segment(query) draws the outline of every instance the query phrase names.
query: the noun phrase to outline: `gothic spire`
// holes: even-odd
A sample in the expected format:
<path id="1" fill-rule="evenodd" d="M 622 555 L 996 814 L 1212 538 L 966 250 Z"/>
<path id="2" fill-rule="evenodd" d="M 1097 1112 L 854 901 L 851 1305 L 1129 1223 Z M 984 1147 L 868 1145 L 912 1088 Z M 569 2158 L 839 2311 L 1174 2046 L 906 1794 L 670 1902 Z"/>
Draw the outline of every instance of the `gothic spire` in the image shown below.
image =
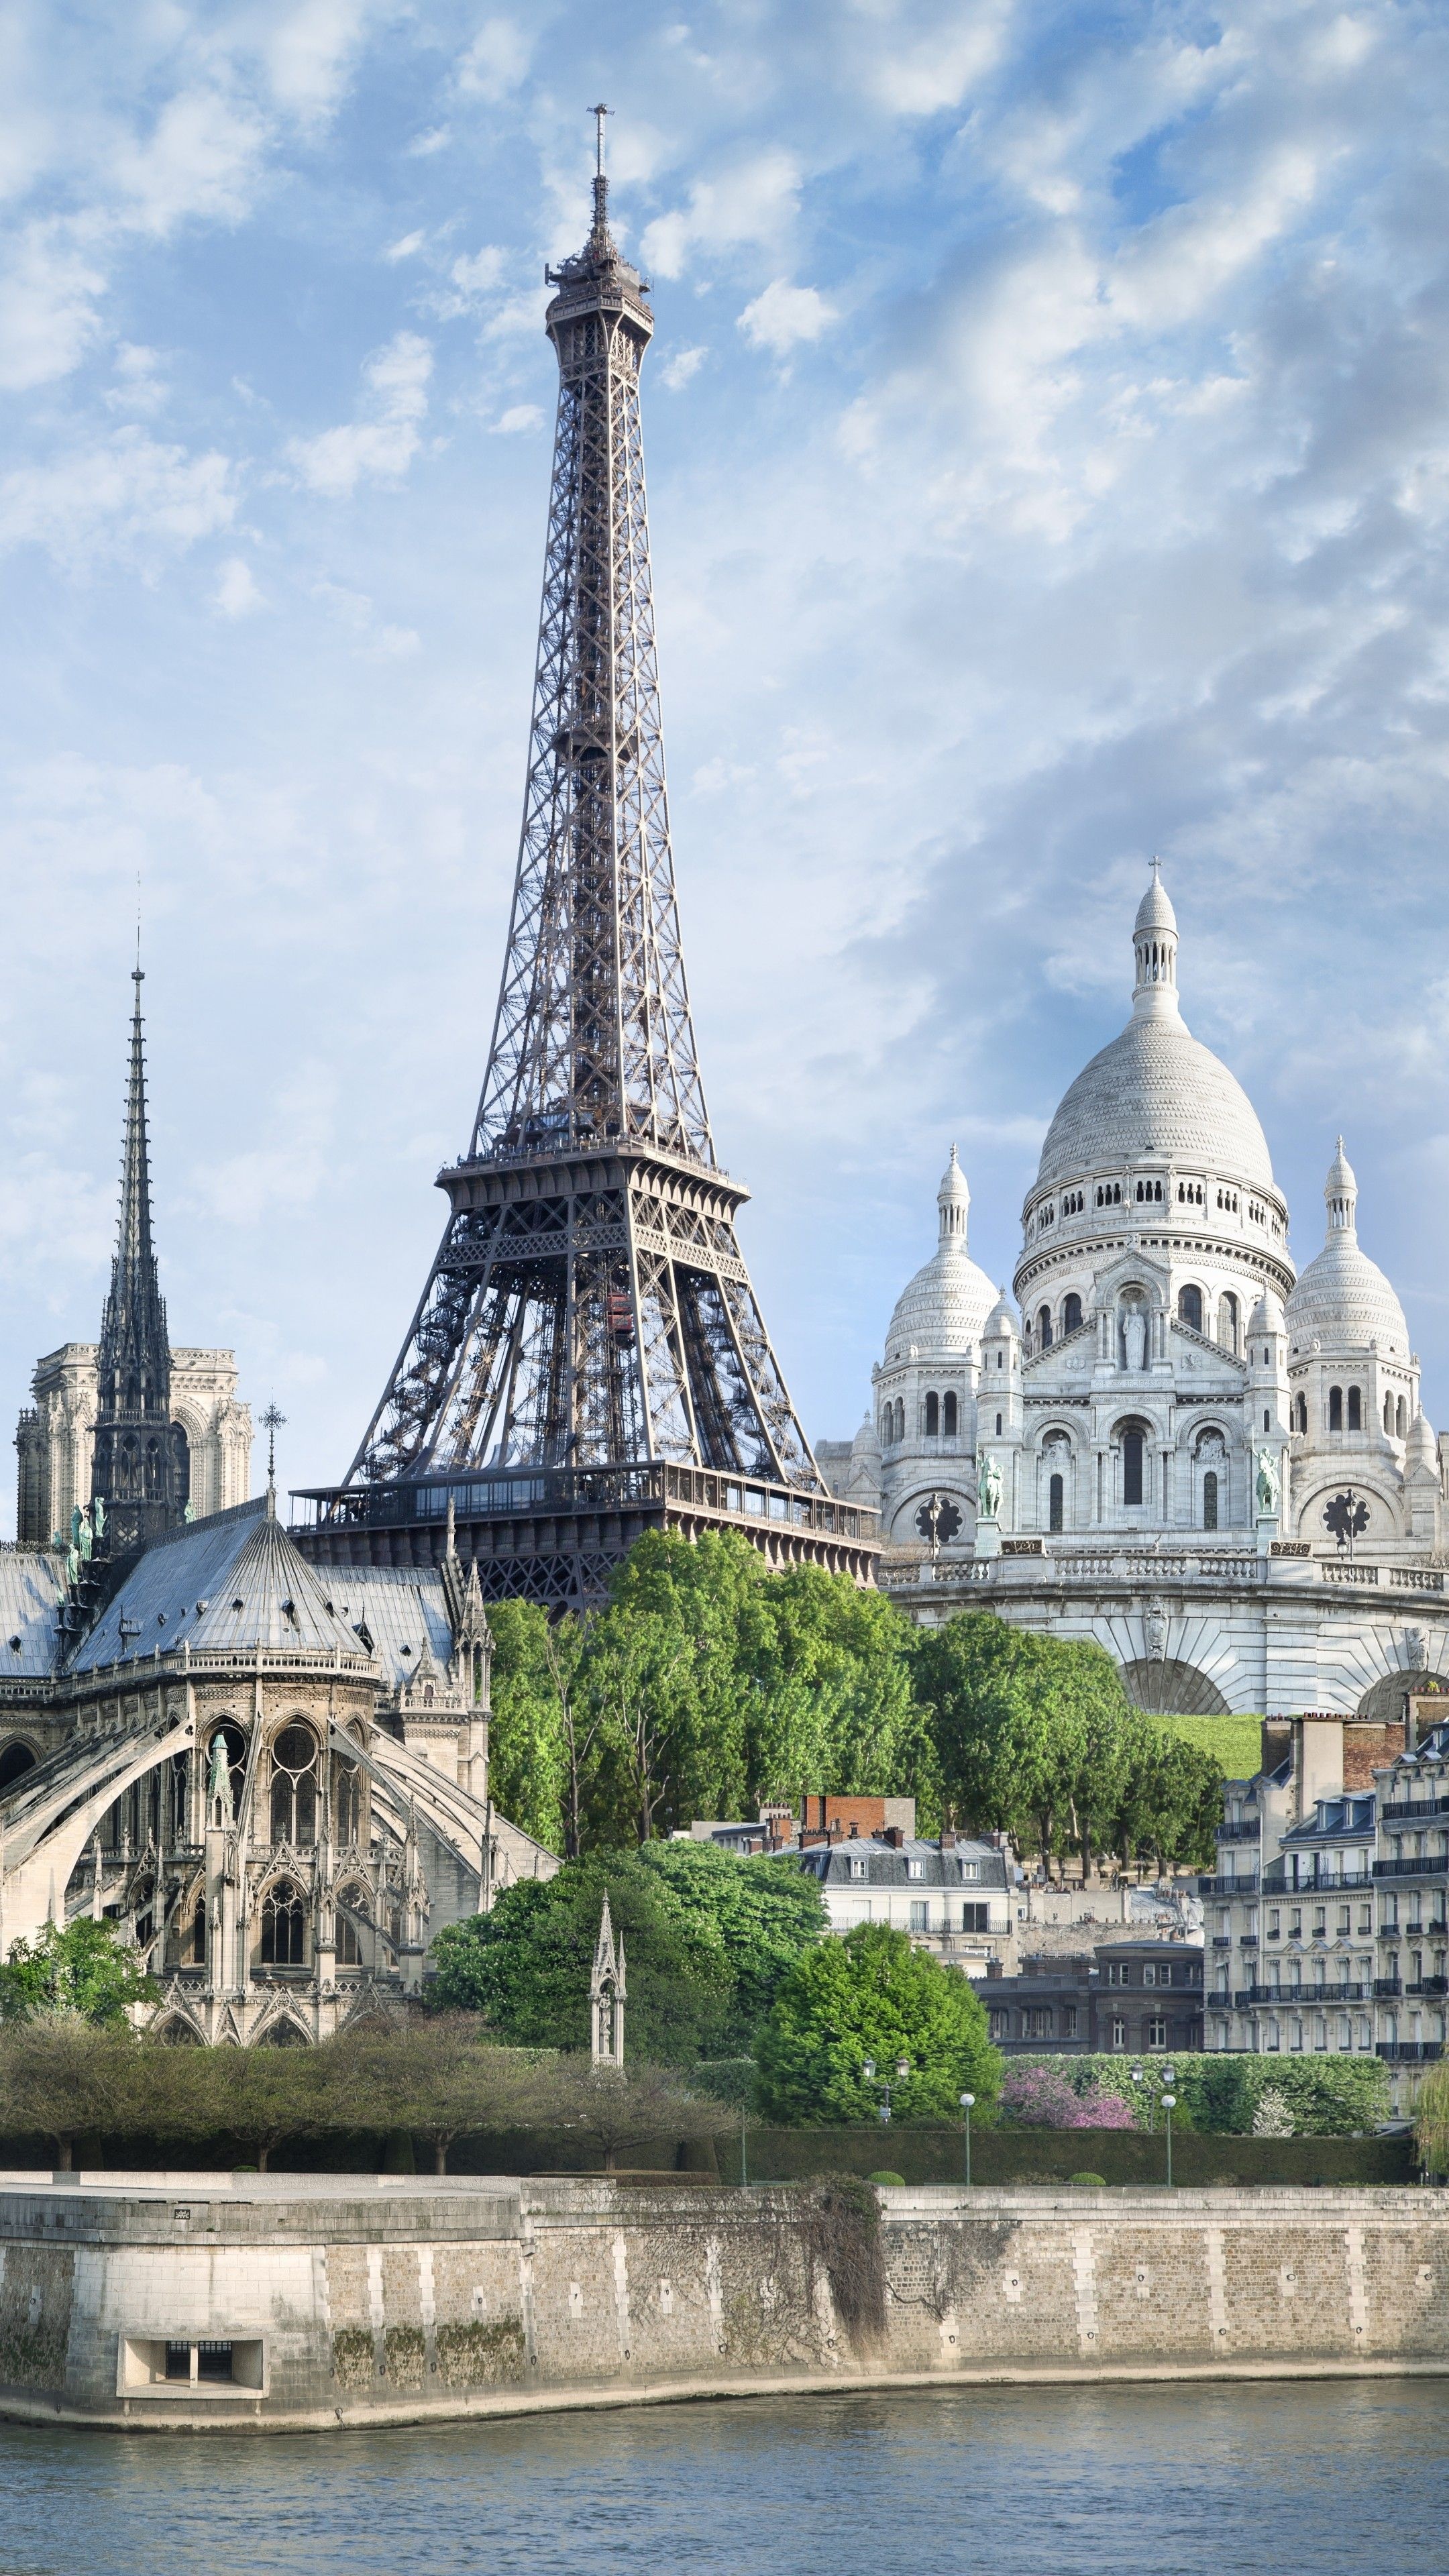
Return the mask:
<path id="1" fill-rule="evenodd" d="M 171 1363 L 167 1323 L 152 1237 L 145 1059 L 141 991 L 144 975 L 138 962 L 135 969 L 117 1237 L 110 1289 L 104 1306 L 100 1336 L 92 1495 L 108 1507 L 116 1545 L 131 1543 L 178 1518 L 187 1498 L 189 1476 L 185 1434 L 170 1421 Z M 139 1520 L 134 1508 L 147 1507 Z"/>

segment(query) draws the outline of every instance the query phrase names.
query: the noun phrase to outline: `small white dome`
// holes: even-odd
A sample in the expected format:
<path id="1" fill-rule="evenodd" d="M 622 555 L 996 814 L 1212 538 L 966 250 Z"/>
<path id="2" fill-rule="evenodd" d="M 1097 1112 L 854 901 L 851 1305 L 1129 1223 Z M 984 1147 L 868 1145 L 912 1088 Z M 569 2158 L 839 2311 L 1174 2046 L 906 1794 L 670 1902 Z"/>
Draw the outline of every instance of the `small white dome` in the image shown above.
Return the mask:
<path id="1" fill-rule="evenodd" d="M 887 1335 L 887 1360 L 905 1359 L 913 1348 L 922 1360 L 967 1353 L 978 1345 L 996 1293 L 992 1282 L 960 1245 L 947 1243 L 913 1276 L 896 1304 Z"/>
<path id="2" fill-rule="evenodd" d="M 1437 1444 L 1434 1433 L 1421 1409 L 1415 1415 L 1408 1432 L 1405 1449 L 1405 1470 L 1425 1466 L 1437 1475 L 1438 1465 Z"/>
<path id="3" fill-rule="evenodd" d="M 935 1255 L 914 1275 L 897 1302 L 886 1337 L 887 1365 L 915 1356 L 930 1362 L 946 1356 L 964 1355 L 977 1347 L 995 1292 L 988 1276 L 970 1259 L 967 1248 L 968 1187 L 953 1146 L 938 1192 L 938 1245 Z"/>
<path id="4" fill-rule="evenodd" d="M 851 1452 L 852 1470 L 867 1468 L 878 1474 L 882 1455 L 880 1443 L 872 1412 L 868 1409 L 852 1443 Z"/>
<path id="5" fill-rule="evenodd" d="M 985 1331 L 985 1337 L 1019 1339 L 1019 1329 L 1015 1313 L 1006 1289 L 1003 1285 L 987 1320 Z"/>
<path id="6" fill-rule="evenodd" d="M 1328 1351 L 1366 1350 L 1375 1340 L 1385 1353 L 1404 1360 L 1411 1354 L 1408 1330 L 1401 1303 L 1386 1276 L 1359 1246 L 1356 1230 L 1356 1182 L 1339 1137 L 1325 1186 L 1328 1221 L 1324 1249 L 1302 1272 L 1287 1302 L 1286 1317 L 1294 1353 L 1306 1351 L 1316 1339 Z"/>
<path id="7" fill-rule="evenodd" d="M 1273 1290 L 1265 1287 L 1253 1309 L 1248 1328 L 1249 1333 L 1282 1333 L 1285 1329 L 1285 1318 L 1282 1304 Z"/>

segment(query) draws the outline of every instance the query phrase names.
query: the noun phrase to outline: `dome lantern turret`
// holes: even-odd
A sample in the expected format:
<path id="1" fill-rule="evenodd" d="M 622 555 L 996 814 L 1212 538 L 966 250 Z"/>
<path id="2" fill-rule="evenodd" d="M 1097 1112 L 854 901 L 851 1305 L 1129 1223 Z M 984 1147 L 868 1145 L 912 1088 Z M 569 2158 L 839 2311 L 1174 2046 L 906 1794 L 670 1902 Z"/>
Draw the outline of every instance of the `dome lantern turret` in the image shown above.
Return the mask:
<path id="1" fill-rule="evenodd" d="M 959 1164 L 956 1145 L 953 1141 L 947 1168 L 938 1189 L 939 1233 L 941 1245 L 952 1244 L 964 1252 L 967 1248 L 970 1195 L 966 1178 Z"/>
<path id="2" fill-rule="evenodd" d="M 1328 1213 L 1328 1227 L 1330 1234 L 1337 1230 L 1356 1237 L 1356 1210 L 1357 1190 L 1356 1177 L 1345 1153 L 1343 1136 L 1338 1135 L 1334 1160 L 1330 1166 L 1325 1185 L 1325 1201 Z"/>
<path id="3" fill-rule="evenodd" d="M 1133 932 L 1136 973 L 1133 996 L 1134 1018 L 1159 1018 L 1178 1015 L 1177 970 L 1178 933 L 1174 909 L 1161 881 L 1161 861 L 1153 857 L 1151 882 L 1138 908 Z"/>

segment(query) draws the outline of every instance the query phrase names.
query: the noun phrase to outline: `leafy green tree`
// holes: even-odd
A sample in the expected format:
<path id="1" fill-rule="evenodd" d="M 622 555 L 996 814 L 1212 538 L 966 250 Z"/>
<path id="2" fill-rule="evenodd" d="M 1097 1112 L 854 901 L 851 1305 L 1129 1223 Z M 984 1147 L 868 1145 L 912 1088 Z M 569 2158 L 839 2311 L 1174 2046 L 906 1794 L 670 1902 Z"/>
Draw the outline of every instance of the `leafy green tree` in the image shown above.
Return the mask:
<path id="1" fill-rule="evenodd" d="M 624 2149 L 673 2145 L 714 2136 L 734 2125 L 719 2102 L 686 2090 L 676 2076 L 658 2064 L 634 2062 L 621 2069 L 594 2066 L 580 2055 L 553 2058 L 543 2076 L 550 2123 L 572 2133 L 602 2157 L 605 2170 L 614 2170 Z"/>
<path id="2" fill-rule="evenodd" d="M 446 2174 L 448 2148 L 458 2136 L 472 2132 L 525 2127 L 552 2114 L 548 2069 L 534 2053 L 496 2045 L 476 2016 L 453 2013 L 408 2020 L 400 2029 L 341 2035 L 319 2051 L 320 2107 L 332 2128 L 397 2130 L 425 2141 L 432 2152 L 434 2173 Z"/>
<path id="3" fill-rule="evenodd" d="M 825 1936 L 828 1918 L 818 1882 L 785 1861 L 735 1858 L 704 1842 L 653 1842 L 640 1856 L 646 1871 L 668 1888 L 686 1917 L 697 1925 L 709 1945 L 721 1944 L 731 1981 L 731 2000 L 719 2040 L 722 2056 L 747 2055 L 783 1978 L 798 1957 Z"/>
<path id="4" fill-rule="evenodd" d="M 624 1940 L 628 1991 L 626 2029 L 631 2055 L 682 2068 L 718 2053 L 731 2008 L 732 1980 L 723 1943 L 634 1852 L 602 1852 L 568 1862 L 552 1881 L 524 1881 L 504 1891 L 489 1914 L 444 1928 L 433 1944 L 435 2004 L 444 2011 L 479 2012 L 497 2037 L 519 2047 L 586 2050 L 589 2044 L 589 1983 L 604 1894 L 608 1894 L 615 1936 Z"/>
<path id="5" fill-rule="evenodd" d="M 489 1607 L 489 1623 L 494 1643 L 491 1684 L 490 1785 L 495 1803 L 507 1817 L 553 1852 L 563 1849 L 567 1752 L 558 1681 L 558 1641 L 551 1638 L 548 1616 L 538 1604 L 509 1599 Z"/>
<path id="6" fill-rule="evenodd" d="M 902 2056 L 910 2061 L 908 2075 L 892 2082 L 892 2115 L 908 2121 L 958 2119 L 960 2091 L 975 2093 L 979 2116 L 988 2114 L 999 2090 L 1002 2060 L 989 2041 L 985 2010 L 965 1977 L 912 1947 L 906 1935 L 883 1925 L 863 1925 L 841 1940 L 829 1939 L 804 1952 L 783 1979 L 758 2040 L 758 2105 L 766 2117 L 793 2124 L 848 2122 L 875 2116 L 880 2096 L 861 2071 L 870 2059 L 884 2078 Z"/>
<path id="7" fill-rule="evenodd" d="M 141 1968 L 135 1949 L 117 1942 L 110 1922 L 82 1917 L 62 1929 L 49 1922 L 33 1944 L 21 1937 L 11 1944 L 8 1963 L 0 1969 L 0 2020 L 32 2020 L 66 2014 L 99 2025 L 122 2025 L 129 2006 L 159 2000 L 160 1988 Z"/>
<path id="8" fill-rule="evenodd" d="M 72 2170 L 75 2140 L 90 2133 L 128 2134 L 136 2125 L 138 2071 L 145 2054 L 124 2023 L 96 2023 L 75 2012 L 15 2017 L 0 2028 L 0 2132 L 11 2137 L 38 2134 L 52 2142 L 57 2170 Z"/>

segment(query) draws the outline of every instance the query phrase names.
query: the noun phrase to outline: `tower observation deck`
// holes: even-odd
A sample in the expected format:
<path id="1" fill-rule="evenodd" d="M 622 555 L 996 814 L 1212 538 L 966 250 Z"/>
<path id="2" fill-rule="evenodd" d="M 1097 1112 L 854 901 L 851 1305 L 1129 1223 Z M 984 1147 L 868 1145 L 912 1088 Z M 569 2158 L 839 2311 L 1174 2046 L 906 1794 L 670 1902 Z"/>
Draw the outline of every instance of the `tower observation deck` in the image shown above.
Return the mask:
<path id="1" fill-rule="evenodd" d="M 640 366 L 654 329 L 646 285 L 610 235 L 600 112 L 592 227 L 583 251 L 546 275 L 556 292 L 545 313 L 560 378 L 524 816 L 506 956 L 482 1094 L 468 1151 L 438 1176 L 450 1204 L 442 1241 L 399 1356 L 343 1484 L 297 1496 L 310 1515 L 301 1544 L 332 1559 L 410 1563 L 442 1553 L 449 1516 L 489 1598 L 522 1595 L 560 1606 L 598 1597 L 612 1565 L 646 1527 L 739 1527 L 775 1563 L 811 1561 L 870 1580 L 878 1515 L 830 1496 L 796 1415 L 735 1236 L 735 1213 L 748 1194 L 717 1163 L 697 1055 L 677 914 L 660 712 L 639 400 Z"/>

